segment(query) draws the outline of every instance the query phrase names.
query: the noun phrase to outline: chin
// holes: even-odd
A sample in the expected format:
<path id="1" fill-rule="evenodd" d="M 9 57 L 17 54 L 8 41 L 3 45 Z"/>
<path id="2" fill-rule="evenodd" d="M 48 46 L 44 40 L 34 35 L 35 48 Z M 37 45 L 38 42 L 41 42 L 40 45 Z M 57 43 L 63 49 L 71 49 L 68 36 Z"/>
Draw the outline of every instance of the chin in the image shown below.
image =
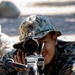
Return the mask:
<path id="1" fill-rule="evenodd" d="M 46 61 L 45 59 L 45 65 L 49 64 L 50 62 L 51 61 Z"/>
<path id="2" fill-rule="evenodd" d="M 45 64 L 49 64 L 51 60 L 47 58 L 43 58 L 45 59 Z"/>

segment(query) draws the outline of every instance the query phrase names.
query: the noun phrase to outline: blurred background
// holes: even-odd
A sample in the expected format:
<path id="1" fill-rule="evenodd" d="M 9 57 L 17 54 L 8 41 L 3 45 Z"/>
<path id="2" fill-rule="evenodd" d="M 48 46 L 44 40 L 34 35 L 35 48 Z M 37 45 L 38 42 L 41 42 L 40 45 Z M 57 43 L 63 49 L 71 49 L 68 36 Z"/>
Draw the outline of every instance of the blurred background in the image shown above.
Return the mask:
<path id="1" fill-rule="evenodd" d="M 33 14 L 39 14 L 46 15 L 50 20 L 52 24 L 55 28 L 57 30 L 61 31 L 63 35 L 60 37 L 64 39 L 65 37 L 65 39 L 68 38 L 70 40 L 75 41 L 75 0 L 0 0 L 0 21 L 1 29 L 0 31 L 4 34 L 8 35 L 9 37 L 13 38 L 12 40 L 16 41 L 16 42 L 20 40 L 18 39 L 19 33 L 18 28 L 23 19 L 27 16 Z"/>
<path id="2" fill-rule="evenodd" d="M 37 14 L 46 15 L 50 20 L 52 24 L 55 28 L 57 30 L 61 31 L 61 32 L 63 35 L 57 38 L 70 41 L 75 41 L 75 0 L 0 0 L 0 57 L 1 57 L 6 53 L 12 50 L 13 50 L 13 44 L 19 41 L 19 31 L 18 29 L 20 24 L 26 16 L 33 14 Z"/>

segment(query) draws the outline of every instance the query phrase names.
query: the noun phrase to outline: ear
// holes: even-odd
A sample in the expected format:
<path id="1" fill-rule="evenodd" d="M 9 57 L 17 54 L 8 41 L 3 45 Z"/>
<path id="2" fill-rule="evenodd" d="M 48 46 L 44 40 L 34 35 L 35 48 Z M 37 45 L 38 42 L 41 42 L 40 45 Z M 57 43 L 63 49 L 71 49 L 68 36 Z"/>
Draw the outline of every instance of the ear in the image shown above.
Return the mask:
<path id="1" fill-rule="evenodd" d="M 56 46 L 57 44 L 57 37 L 58 37 L 57 33 L 53 35 L 53 39 L 55 43 Z"/>

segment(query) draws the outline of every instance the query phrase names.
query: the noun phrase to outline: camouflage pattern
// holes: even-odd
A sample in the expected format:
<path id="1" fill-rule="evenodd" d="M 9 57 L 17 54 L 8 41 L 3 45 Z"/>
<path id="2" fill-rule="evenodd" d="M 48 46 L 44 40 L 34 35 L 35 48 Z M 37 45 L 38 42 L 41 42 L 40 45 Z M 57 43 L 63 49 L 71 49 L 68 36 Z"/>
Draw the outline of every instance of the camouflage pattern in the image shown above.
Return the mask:
<path id="1" fill-rule="evenodd" d="M 19 38 L 20 40 L 21 41 L 13 45 L 15 46 L 12 47 L 16 48 L 21 47 L 19 46 L 23 43 L 21 42 L 24 42 L 25 38 L 31 35 L 32 36 L 35 38 L 40 38 L 44 37 L 47 33 L 51 32 L 55 32 L 59 37 L 61 34 L 61 32 L 54 29 L 54 28 L 47 17 L 42 15 L 33 15 L 26 17 L 20 25 L 19 27 L 20 37 Z"/>
<path id="2" fill-rule="evenodd" d="M 44 67 L 46 68 L 44 72 L 45 72 L 45 75 L 75 75 L 75 42 L 71 42 L 59 41 L 58 39 L 58 45 L 56 47 L 56 54 L 51 63 L 47 65 L 49 66 L 48 67 Z M 58 36 L 62 34 L 60 32 L 55 30 L 52 26 L 48 19 L 44 16 L 40 15 L 42 16 L 38 15 L 33 15 L 31 16 L 30 16 L 26 18 L 25 19 L 21 24 L 19 28 L 20 32 L 20 41 L 23 41 L 25 38 L 26 37 L 33 34 L 34 37 L 36 38 L 40 38 L 44 36 L 49 32 L 55 31 L 58 35 Z M 1 65 L 0 70 L 1 68 L 1 73 L 0 75 L 3 75 L 1 74 L 6 75 L 7 73 L 8 72 L 13 72 L 15 71 L 11 68 L 7 68 L 7 70 L 3 68 L 2 67 Z M 13 58 L 14 51 L 10 51 L 12 52 L 6 54 L 2 59 L 3 62 L 6 58 Z"/>
<path id="3" fill-rule="evenodd" d="M 11 67 L 7 67 L 3 65 L 4 60 L 8 58 L 12 58 L 13 60 L 13 55 L 15 51 L 14 49 L 13 51 L 9 52 L 2 57 L 0 61 L 0 75 L 16 75 L 16 73 L 15 69 Z"/>
<path id="4" fill-rule="evenodd" d="M 56 49 L 56 54 L 53 61 L 52 61 L 49 66 L 49 63 L 46 67 L 45 72 L 44 70 L 45 74 L 46 75 L 75 75 L 75 42 L 70 42 L 60 41 L 59 40 L 58 45 Z M 48 66 L 50 67 L 47 67 Z"/>
<path id="5" fill-rule="evenodd" d="M 40 38 L 44 36 L 49 32 L 55 31 L 58 35 L 58 36 L 61 35 L 60 31 L 56 31 L 52 25 L 47 17 L 42 15 L 32 15 L 30 16 L 29 16 L 22 21 L 24 22 L 21 23 L 19 28 L 20 32 L 20 39 L 21 41 L 25 39 L 26 37 L 32 33 L 36 39 L 37 38 L 40 37 Z"/>
<path id="6" fill-rule="evenodd" d="M 54 59 L 50 64 L 49 66 L 48 64 L 48 69 L 46 66 L 45 72 L 44 70 L 45 74 L 46 75 L 75 75 L 75 42 L 68 42 L 62 41 L 58 41 L 58 46 L 56 48 L 56 54 Z M 14 70 L 12 68 L 8 69 L 10 68 L 6 69 L 2 66 L 0 65 L 1 66 L 0 69 L 1 70 L 0 75 L 5 75 L 9 72 L 14 72 Z M 3 57 L 3 61 L 7 58 L 13 58 L 13 52 L 7 54 Z"/>
<path id="7" fill-rule="evenodd" d="M 6 69 L 2 63 L 1 61 L 0 63 L 0 75 L 7 75 L 9 73 L 7 69 Z"/>

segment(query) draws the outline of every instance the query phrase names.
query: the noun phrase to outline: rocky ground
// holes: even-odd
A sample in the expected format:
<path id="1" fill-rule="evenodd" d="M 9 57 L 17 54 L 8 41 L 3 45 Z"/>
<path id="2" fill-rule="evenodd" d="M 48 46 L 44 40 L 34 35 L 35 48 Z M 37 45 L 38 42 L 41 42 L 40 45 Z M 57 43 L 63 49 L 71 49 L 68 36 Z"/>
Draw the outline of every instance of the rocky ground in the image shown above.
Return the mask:
<path id="1" fill-rule="evenodd" d="M 75 34 L 75 0 L 60 0 L 62 1 L 58 0 L 36 0 L 38 1 L 34 0 L 26 0 L 28 1 L 24 0 L 19 1 L 17 0 L 8 0 L 6 1 L 10 1 L 12 2 L 17 6 L 20 11 L 21 12 L 19 17 L 17 18 L 0 18 L 0 23 L 2 27 L 2 32 L 10 36 L 18 36 L 19 34 L 18 29 L 19 25 L 26 16 L 33 14 L 40 14 L 48 16 L 48 17 L 55 28 L 57 30 L 61 31 L 64 36 L 68 37 L 73 40 L 75 40 L 74 38 Z"/>

